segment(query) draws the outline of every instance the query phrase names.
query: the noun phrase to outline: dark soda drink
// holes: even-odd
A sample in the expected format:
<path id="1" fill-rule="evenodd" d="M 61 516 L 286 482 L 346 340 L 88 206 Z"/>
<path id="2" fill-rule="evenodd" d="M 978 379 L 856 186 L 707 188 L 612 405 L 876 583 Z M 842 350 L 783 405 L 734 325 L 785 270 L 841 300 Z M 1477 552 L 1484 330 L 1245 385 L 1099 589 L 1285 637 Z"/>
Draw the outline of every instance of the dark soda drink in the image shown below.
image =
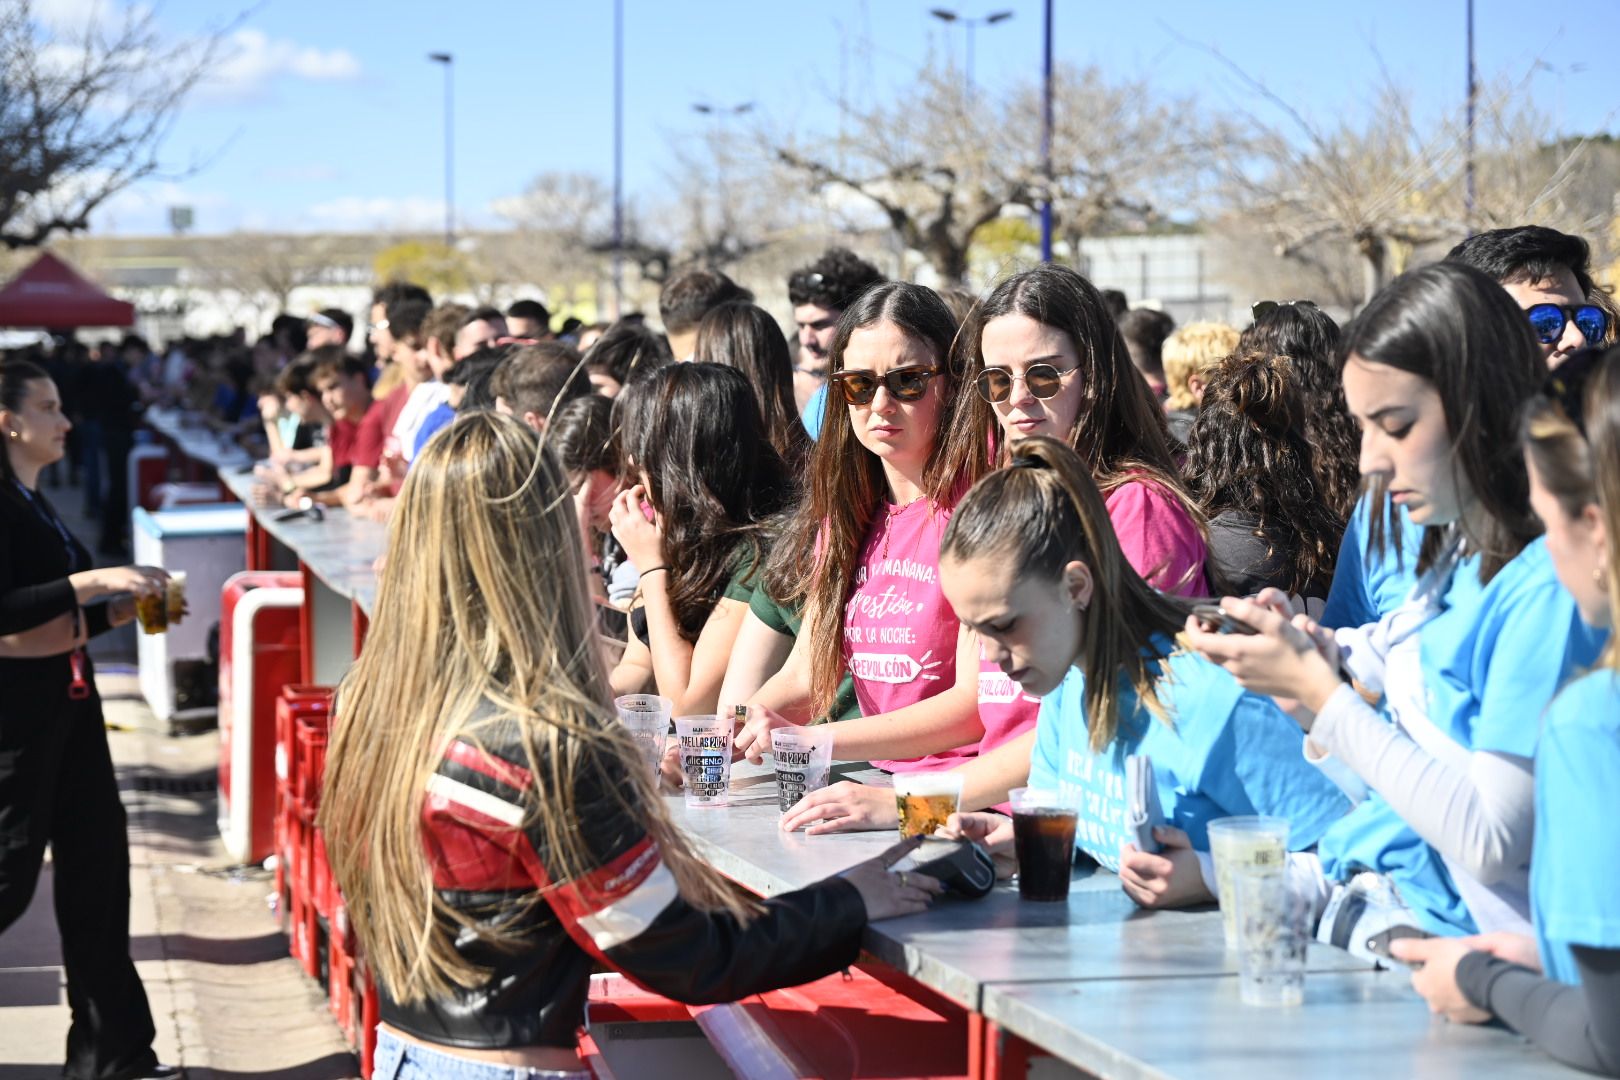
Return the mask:
<path id="1" fill-rule="evenodd" d="M 1066 900 L 1069 893 L 1077 814 L 1073 809 L 1036 808 L 1028 810 L 1015 810 L 1013 817 L 1020 897 L 1025 900 L 1051 902 Z"/>

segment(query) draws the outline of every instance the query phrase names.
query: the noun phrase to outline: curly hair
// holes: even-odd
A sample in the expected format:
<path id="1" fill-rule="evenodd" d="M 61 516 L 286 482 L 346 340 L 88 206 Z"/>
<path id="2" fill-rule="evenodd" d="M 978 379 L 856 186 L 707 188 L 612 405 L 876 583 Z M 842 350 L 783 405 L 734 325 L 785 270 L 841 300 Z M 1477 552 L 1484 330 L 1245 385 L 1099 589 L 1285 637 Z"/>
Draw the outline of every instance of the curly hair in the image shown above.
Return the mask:
<path id="1" fill-rule="evenodd" d="M 795 307 L 810 304 L 837 311 L 850 307 L 866 290 L 886 280 L 883 274 L 873 265 L 844 248 L 835 247 L 827 250 L 814 262 L 793 272 L 789 277 L 788 286 L 790 301 Z"/>
<path id="2" fill-rule="evenodd" d="M 1304 429 L 1309 448 L 1309 462 L 1319 490 L 1329 506 L 1342 517 L 1349 517 L 1361 489 L 1359 462 L 1360 435 L 1346 403 L 1335 360 L 1341 330 L 1334 320 L 1309 300 L 1277 305 L 1242 332 L 1237 350 L 1287 357 L 1304 402 Z"/>
<path id="3" fill-rule="evenodd" d="M 1324 595 L 1345 523 L 1345 516 L 1324 499 L 1311 468 L 1311 452 L 1304 423 L 1307 404 L 1289 357 L 1242 350 L 1218 364 L 1210 373 L 1200 412 L 1189 434 L 1186 474 L 1191 492 L 1209 516 L 1232 511 L 1255 515 L 1259 520 L 1258 532 L 1273 553 L 1284 554 L 1291 573 L 1290 591 L 1300 595 Z"/>
<path id="4" fill-rule="evenodd" d="M 1197 403 L 1188 384 L 1193 375 L 1203 378 L 1219 361 L 1232 354 L 1238 346 L 1240 335 L 1235 328 L 1219 322 L 1194 322 L 1176 329 L 1163 343 L 1161 354 L 1168 392 L 1165 408 L 1173 410 L 1188 410 L 1196 408 Z"/>

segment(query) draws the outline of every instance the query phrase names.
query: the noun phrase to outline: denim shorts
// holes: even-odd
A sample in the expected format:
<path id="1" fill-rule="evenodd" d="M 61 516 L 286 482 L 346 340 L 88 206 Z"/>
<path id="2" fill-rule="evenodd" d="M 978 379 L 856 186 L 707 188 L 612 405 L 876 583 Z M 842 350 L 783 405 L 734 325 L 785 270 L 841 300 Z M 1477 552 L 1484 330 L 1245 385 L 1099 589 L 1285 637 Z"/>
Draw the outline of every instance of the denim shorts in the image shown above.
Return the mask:
<path id="1" fill-rule="evenodd" d="M 387 1030 L 381 1030 L 378 1035 L 373 1065 L 372 1080 L 593 1080 L 588 1070 L 555 1070 L 503 1065 L 459 1057 L 450 1051 L 431 1049 L 400 1038 Z"/>

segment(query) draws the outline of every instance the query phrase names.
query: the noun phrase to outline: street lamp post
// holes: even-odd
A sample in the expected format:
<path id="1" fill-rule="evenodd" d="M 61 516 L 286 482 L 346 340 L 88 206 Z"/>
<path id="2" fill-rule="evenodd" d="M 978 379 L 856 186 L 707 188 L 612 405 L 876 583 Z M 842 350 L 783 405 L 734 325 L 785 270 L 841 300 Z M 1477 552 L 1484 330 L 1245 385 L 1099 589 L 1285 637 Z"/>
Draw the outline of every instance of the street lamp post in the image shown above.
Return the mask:
<path id="1" fill-rule="evenodd" d="M 613 208 L 611 271 L 613 292 L 613 316 L 616 321 L 623 315 L 623 9 L 622 0 L 614 0 L 613 45 L 614 114 L 613 119 Z"/>
<path id="2" fill-rule="evenodd" d="M 995 25 L 1010 19 L 1014 16 L 1014 12 L 1009 10 L 998 11 L 982 17 L 965 17 L 950 9 L 932 8 L 929 14 L 947 24 L 961 24 L 965 29 L 966 44 L 965 49 L 965 92 L 967 99 L 971 100 L 973 96 L 974 33 L 980 25 L 988 26 Z"/>
<path id="3" fill-rule="evenodd" d="M 723 246 L 729 236 L 728 196 L 725 183 L 724 145 L 724 125 L 730 120 L 752 111 L 755 106 L 754 102 L 750 101 L 728 106 L 699 102 L 693 103 L 691 107 L 694 112 L 712 119 L 714 123 L 714 135 L 713 146 L 715 161 L 716 193 L 720 223 L 719 241 Z"/>
<path id="4" fill-rule="evenodd" d="M 445 177 L 444 182 L 444 212 L 445 216 L 444 233 L 445 247 L 450 248 L 454 246 L 453 151 L 453 54 L 446 52 L 434 52 L 427 55 L 430 61 L 443 65 L 445 102 L 444 109 L 444 137 L 445 141 L 444 160 Z"/>
<path id="5" fill-rule="evenodd" d="M 1052 145 L 1054 121 L 1053 96 L 1053 0 L 1045 0 L 1044 9 L 1043 78 L 1042 152 L 1042 167 L 1047 190 L 1041 206 L 1041 258 L 1043 262 L 1051 262 L 1053 257 L 1052 187 L 1054 180 L 1052 161 Z"/>

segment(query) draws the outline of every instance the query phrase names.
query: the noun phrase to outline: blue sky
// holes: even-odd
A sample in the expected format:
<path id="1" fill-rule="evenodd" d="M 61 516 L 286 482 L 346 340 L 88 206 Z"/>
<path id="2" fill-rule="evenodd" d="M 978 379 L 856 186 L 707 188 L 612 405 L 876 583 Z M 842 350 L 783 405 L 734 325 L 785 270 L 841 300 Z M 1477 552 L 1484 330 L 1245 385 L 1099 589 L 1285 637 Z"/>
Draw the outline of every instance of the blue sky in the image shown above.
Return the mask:
<path id="1" fill-rule="evenodd" d="M 173 166 L 205 162 L 199 173 L 179 180 L 150 180 L 123 194 L 95 219 L 98 231 L 135 234 L 165 231 L 169 204 L 192 205 L 198 230 L 435 227 L 442 219 L 442 72 L 425 54 L 443 50 L 455 54 L 457 209 L 463 222 L 492 225 L 491 203 L 516 193 L 542 171 L 588 171 L 609 177 L 612 163 L 612 0 L 390 0 L 262 0 L 236 29 L 235 54 L 218 78 L 190 99 L 164 150 Z M 640 200 L 655 201 L 669 180 L 669 141 L 702 132 L 692 102 L 753 102 L 772 125 L 810 132 L 834 128 L 839 86 L 880 96 L 904 81 L 934 49 L 961 56 L 963 32 L 929 17 L 930 6 L 949 6 L 968 16 L 1009 8 L 1015 18 L 977 33 L 975 79 L 985 87 L 1039 74 L 1042 21 L 1040 0 L 944 5 L 921 0 L 824 0 L 818 5 L 760 0 L 625 0 L 626 189 Z M 1061 61 L 1098 64 L 1113 75 L 1149 77 L 1172 93 L 1199 93 L 1212 105 L 1250 104 L 1214 59 L 1176 36 L 1214 47 L 1319 118 L 1366 107 L 1378 79 L 1376 54 L 1433 111 L 1455 107 L 1464 87 L 1463 0 L 1134 0 L 1056 0 L 1056 52 Z M 1536 72 L 1527 84 L 1540 105 L 1569 132 L 1620 131 L 1612 73 L 1590 45 L 1620 41 L 1620 0 L 1477 0 L 1477 49 L 1482 76 Z M 240 8 L 226 0 L 162 0 L 157 17 L 170 34 L 191 34 Z M 37 13 L 64 26 L 121 0 L 34 0 Z M 846 44 L 862 38 L 872 47 L 859 54 Z"/>

